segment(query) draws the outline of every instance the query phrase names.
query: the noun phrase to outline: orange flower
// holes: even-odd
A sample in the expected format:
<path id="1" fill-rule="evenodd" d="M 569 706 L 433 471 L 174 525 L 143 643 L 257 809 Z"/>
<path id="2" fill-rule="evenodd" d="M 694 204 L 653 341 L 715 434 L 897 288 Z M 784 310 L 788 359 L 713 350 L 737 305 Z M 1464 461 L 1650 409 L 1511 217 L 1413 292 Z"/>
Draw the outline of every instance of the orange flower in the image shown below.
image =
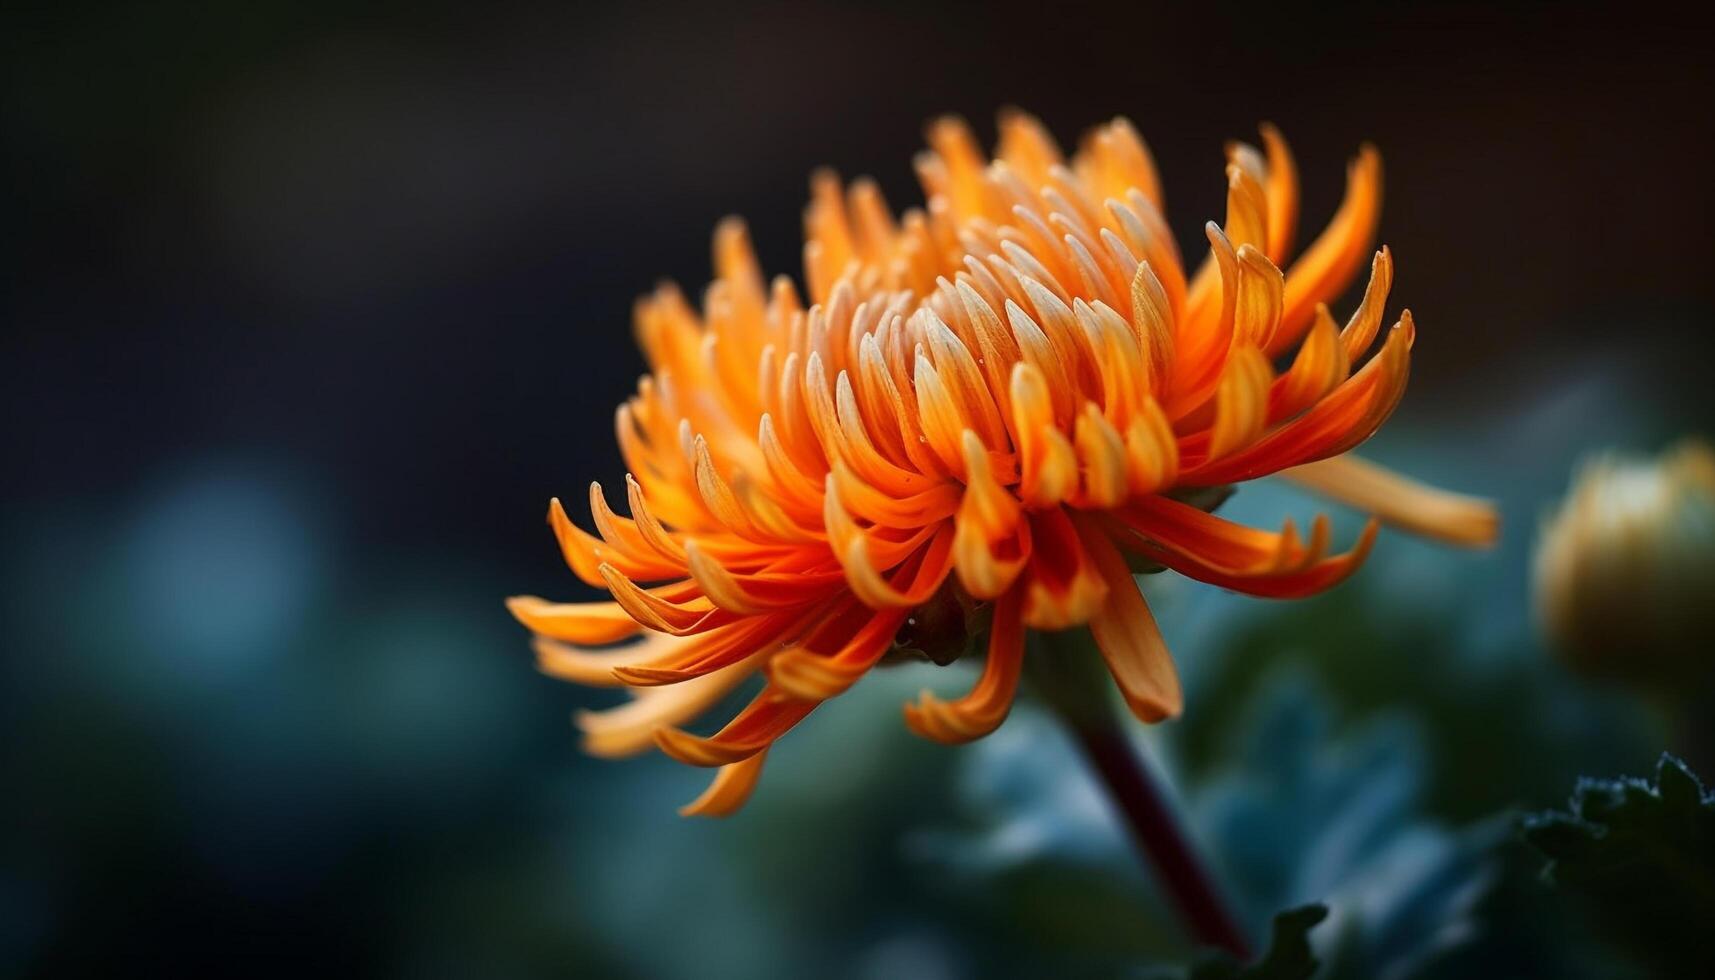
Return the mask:
<path id="1" fill-rule="evenodd" d="M 1008 112 L 991 162 L 960 120 L 937 120 L 916 166 L 929 204 L 895 218 L 873 183 L 817 174 L 805 220 L 808 306 L 787 277 L 766 281 L 737 219 L 721 223 L 714 238 L 715 277 L 699 310 L 666 286 L 636 305 L 636 333 L 652 369 L 616 416 L 630 518 L 614 513 L 597 484 L 590 489 L 595 536 L 574 526 L 556 499 L 548 516 L 570 568 L 613 601 L 564 605 L 518 596 L 509 608 L 534 633 L 542 670 L 579 683 L 630 688 L 630 704 L 579 718 L 590 753 L 620 757 L 656 746 L 682 762 L 721 770 L 686 814 L 729 814 L 750 794 L 771 743 L 877 665 L 915 609 L 947 593 L 993 605 L 985 670 L 969 695 L 947 702 L 926 693 L 904 713 L 913 732 L 955 743 L 989 734 L 1005 719 L 1021 675 L 1025 631 L 1088 627 L 1130 709 L 1146 723 L 1175 716 L 1182 704 L 1175 668 L 1124 556 L 1127 552 L 1204 582 L 1262 597 L 1304 597 L 1343 581 L 1370 551 L 1376 520 L 1345 553 L 1333 553 L 1325 516 L 1303 535 L 1288 521 L 1278 533 L 1241 527 L 1174 498 L 1173 490 L 1218 486 L 1280 473 L 1408 528 L 1470 545 L 1492 541 L 1497 523 L 1488 504 L 1433 491 L 1346 456 L 1388 417 L 1404 391 L 1414 324 L 1404 311 L 1372 357 L 1393 272 L 1388 249 L 1372 255 L 1368 290 L 1343 328 L 1323 304 L 1347 287 L 1368 252 L 1380 209 L 1380 157 L 1366 146 L 1349 168 L 1347 195 L 1327 228 L 1287 269 L 1298 211 L 1294 163 L 1282 138 L 1264 126 L 1263 148 L 1228 146 L 1226 226 L 1205 225 L 1211 254 L 1189 278 L 1163 219 L 1155 166 L 1131 124 L 1120 119 L 1091 133 L 1069 163 L 1035 119 Z M 713 736 L 696 737 L 679 728 L 759 671 L 768 678 L 759 695 Z"/>

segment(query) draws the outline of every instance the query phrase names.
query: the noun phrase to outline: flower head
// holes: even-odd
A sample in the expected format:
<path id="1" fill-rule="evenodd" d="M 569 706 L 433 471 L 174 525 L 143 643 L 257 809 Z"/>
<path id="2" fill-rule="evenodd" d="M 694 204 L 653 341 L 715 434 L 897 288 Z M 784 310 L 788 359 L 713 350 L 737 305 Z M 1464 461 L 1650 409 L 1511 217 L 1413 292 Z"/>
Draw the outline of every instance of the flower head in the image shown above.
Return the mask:
<path id="1" fill-rule="evenodd" d="M 1715 682 L 1715 669 L 1707 653 L 1715 636 L 1715 606 L 1708 600 L 1715 587 L 1715 451 L 1706 443 L 1691 439 L 1656 460 L 1633 460 L 1606 454 L 1585 464 L 1561 507 L 1544 525 L 1534 559 L 1537 613 L 1551 640 L 1572 665 L 1595 675 L 1623 678 L 1687 693 Z"/>
<path id="2" fill-rule="evenodd" d="M 738 220 L 722 222 L 714 238 L 715 279 L 698 309 L 668 286 L 638 302 L 635 329 L 651 369 L 617 417 L 629 518 L 614 513 L 599 486 L 591 486 L 592 536 L 551 503 L 549 518 L 572 571 L 613 600 L 573 605 L 516 597 L 511 611 L 535 633 L 542 669 L 577 682 L 630 687 L 632 703 L 579 719 L 589 752 L 614 757 L 652 748 L 721 773 L 688 813 L 730 813 L 751 791 L 771 743 L 875 666 L 919 608 L 982 605 L 989 613 L 986 666 L 973 691 L 951 702 L 927 694 L 904 710 L 911 730 L 944 743 L 980 738 L 1004 721 L 1021 676 L 1025 631 L 1088 627 L 1132 713 L 1148 723 L 1175 716 L 1182 702 L 1174 665 L 1126 560 L 1129 554 L 1208 583 L 1261 597 L 1299 597 L 1326 590 L 1356 570 L 1374 541 L 1375 521 L 1344 552 L 1334 549 L 1327 520 L 1271 532 L 1235 525 L 1176 497 L 1281 472 L 1402 525 L 1468 544 L 1492 540 L 1496 522 L 1487 504 L 1426 489 L 1343 455 L 1373 434 L 1402 397 L 1415 328 L 1409 312 L 1382 329 L 1393 267 L 1390 251 L 1369 252 L 1380 206 L 1380 157 L 1367 146 L 1349 166 L 1346 196 L 1328 227 L 1289 265 L 1298 209 L 1294 164 L 1283 139 L 1265 126 L 1262 147 L 1228 146 L 1226 224 L 1207 223 L 1208 257 L 1189 274 L 1164 221 L 1156 172 L 1143 142 L 1124 119 L 1094 130 L 1069 160 L 1033 118 L 1006 113 L 993 161 L 959 120 L 937 120 L 916 166 L 928 205 L 895 218 L 873 183 L 817 174 L 805 218 L 805 298 L 786 277 L 766 281 Z M 698 738 L 679 728 L 756 673 L 767 676 L 762 691 L 716 734 Z M 1369 259 L 1369 288 L 1344 326 L 1326 308 Z M 641 635 L 641 641 L 612 650 L 588 650 Z"/>

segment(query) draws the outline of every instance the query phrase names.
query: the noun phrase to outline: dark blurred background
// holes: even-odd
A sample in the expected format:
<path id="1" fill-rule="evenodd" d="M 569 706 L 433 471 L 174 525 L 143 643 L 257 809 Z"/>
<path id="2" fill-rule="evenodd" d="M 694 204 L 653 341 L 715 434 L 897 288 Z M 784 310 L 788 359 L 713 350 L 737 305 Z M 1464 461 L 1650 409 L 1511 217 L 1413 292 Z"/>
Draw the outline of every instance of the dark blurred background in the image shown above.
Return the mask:
<path id="1" fill-rule="evenodd" d="M 954 895 L 899 841 L 959 811 L 946 787 L 964 756 L 903 737 L 896 708 L 915 681 L 831 709 L 802 756 L 784 748 L 751 813 L 720 825 L 675 818 L 704 777 L 658 759 L 614 765 L 581 758 L 566 715 L 603 697 L 536 677 L 503 595 L 589 596 L 560 565 L 541 516 L 550 494 L 581 505 L 587 481 L 621 476 L 610 420 L 641 369 L 627 322 L 632 299 L 663 277 L 700 290 L 715 221 L 743 214 L 769 270 L 798 273 L 799 214 L 812 167 L 874 175 L 896 208 L 919 202 L 908 165 L 926 119 L 955 110 L 991 137 L 994 109 L 1013 103 L 1040 115 L 1065 143 L 1115 113 L 1132 117 L 1155 151 L 1184 247 L 1222 210 L 1221 144 L 1270 119 L 1294 142 L 1310 234 L 1338 203 L 1345 160 L 1366 138 L 1381 146 L 1388 171 L 1382 234 L 1399 261 L 1394 295 L 1420 322 L 1411 392 L 1378 456 L 1434 462 L 1427 475 L 1516 502 L 1500 554 L 1437 567 L 1507 582 L 1521 636 L 1524 556 L 1538 515 L 1581 450 L 1610 442 L 1647 448 L 1711 422 L 1707 369 L 1715 299 L 1709 32 L 1645 5 L 1275 5 L 1251 12 L 1208 5 L 646 4 L 259 3 L 6 5 L 0 24 L 0 314 L 4 449 L 0 975 L 185 972 L 439 976 L 978 976 L 1030 963 L 995 951 L 1006 917 Z M 1163 618 L 1182 660 L 1196 656 L 1193 626 Z"/>

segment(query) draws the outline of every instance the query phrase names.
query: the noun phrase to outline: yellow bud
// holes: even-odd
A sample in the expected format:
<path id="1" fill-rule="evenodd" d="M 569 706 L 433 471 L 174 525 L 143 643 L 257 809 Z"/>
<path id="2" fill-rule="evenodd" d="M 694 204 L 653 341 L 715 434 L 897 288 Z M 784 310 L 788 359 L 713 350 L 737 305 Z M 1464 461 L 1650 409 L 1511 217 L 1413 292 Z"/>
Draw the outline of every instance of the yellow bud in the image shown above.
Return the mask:
<path id="1" fill-rule="evenodd" d="M 1583 465 L 1560 511 L 1545 521 L 1534 558 L 1536 612 L 1549 638 L 1572 666 L 1591 675 L 1627 680 L 1645 686 L 1683 691 L 1687 686 L 1704 687 L 1715 677 L 1715 451 L 1702 441 L 1688 440 L 1658 459 L 1628 459 L 1606 454 Z"/>

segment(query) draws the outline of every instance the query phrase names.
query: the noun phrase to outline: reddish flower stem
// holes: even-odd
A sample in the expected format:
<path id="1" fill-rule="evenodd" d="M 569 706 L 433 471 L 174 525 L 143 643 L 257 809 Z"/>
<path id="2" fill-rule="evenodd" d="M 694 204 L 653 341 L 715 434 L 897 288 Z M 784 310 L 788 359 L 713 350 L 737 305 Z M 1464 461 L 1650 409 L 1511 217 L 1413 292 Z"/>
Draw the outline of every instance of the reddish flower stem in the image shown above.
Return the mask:
<path id="1" fill-rule="evenodd" d="M 1157 879 L 1193 938 L 1202 945 L 1219 948 L 1248 963 L 1252 956 L 1250 945 L 1188 837 L 1142 754 L 1129 738 L 1113 702 L 1111 683 L 1086 631 L 1034 635 L 1038 642 L 1026 654 L 1025 671 L 1033 689 L 1061 718 L 1112 801 L 1137 849 L 1156 873 Z"/>
<path id="2" fill-rule="evenodd" d="M 1192 935 L 1202 944 L 1223 949 L 1246 963 L 1252 953 L 1245 937 L 1220 896 L 1212 876 L 1199 859 L 1155 779 L 1146 769 L 1144 761 L 1119 727 L 1099 729 L 1084 725 L 1073 725 L 1072 734 L 1118 810 L 1135 845 L 1157 872 L 1157 877 Z"/>

